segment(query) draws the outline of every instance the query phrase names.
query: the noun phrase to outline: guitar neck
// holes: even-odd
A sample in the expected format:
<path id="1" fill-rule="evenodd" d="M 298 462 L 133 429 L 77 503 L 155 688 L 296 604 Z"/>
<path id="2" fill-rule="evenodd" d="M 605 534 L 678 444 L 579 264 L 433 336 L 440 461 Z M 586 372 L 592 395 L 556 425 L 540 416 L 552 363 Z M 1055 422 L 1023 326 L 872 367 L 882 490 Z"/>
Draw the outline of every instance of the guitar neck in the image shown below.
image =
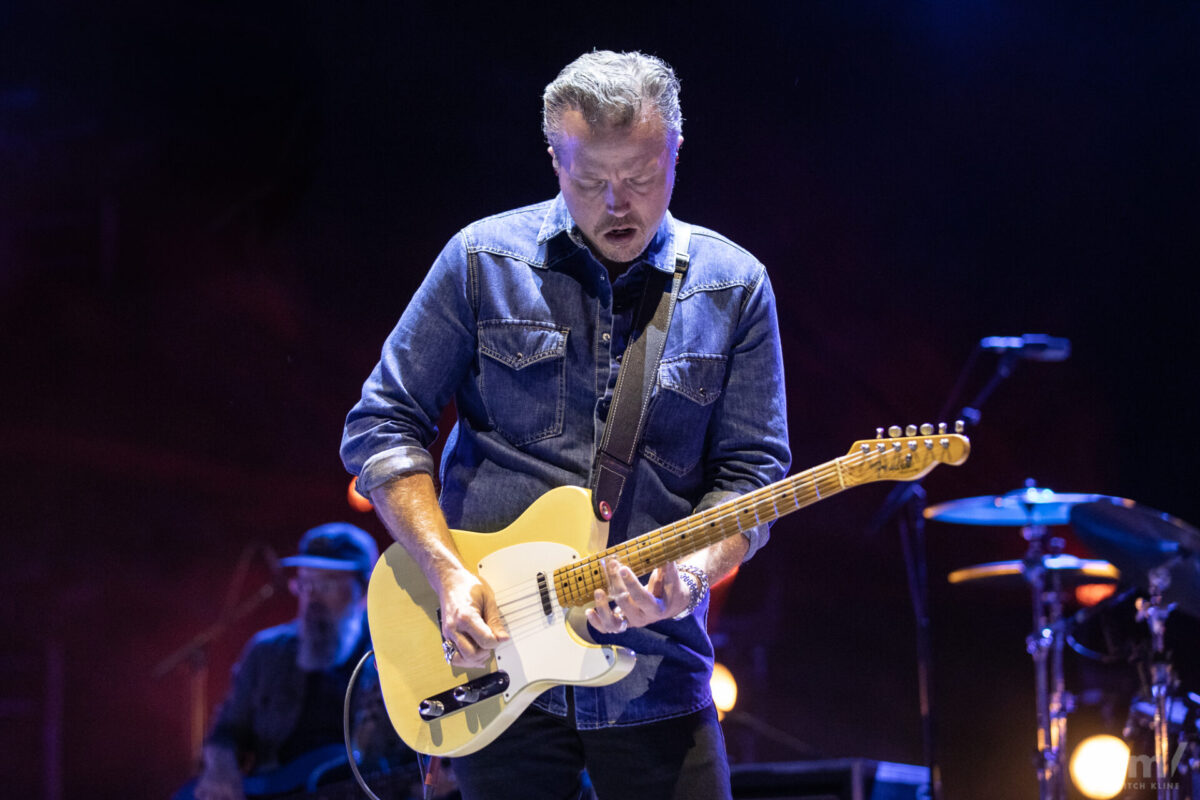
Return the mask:
<path id="1" fill-rule="evenodd" d="M 641 576 L 671 561 L 678 560 L 718 542 L 859 485 L 882 480 L 916 480 L 941 463 L 957 465 L 966 461 L 970 451 L 970 441 L 961 434 L 962 423 L 956 424 L 956 433 L 947 433 L 945 425 L 939 425 L 935 435 L 933 425 L 909 426 L 907 433 L 894 426 L 885 440 L 880 428 L 876 439 L 855 442 L 848 454 L 607 549 L 554 572 L 554 584 L 562 607 L 585 606 L 594 600 L 594 592 L 607 586 L 602 560 L 613 556 Z"/>
<path id="2" fill-rule="evenodd" d="M 838 493 L 849 487 L 845 479 L 846 461 L 855 456 L 843 456 L 624 542 L 556 571 L 554 577 L 560 603 L 564 606 L 582 606 L 594 601 L 594 590 L 608 587 L 601 561 L 613 556 L 641 576 L 669 562 L 678 560 L 730 537 L 776 519 Z"/>

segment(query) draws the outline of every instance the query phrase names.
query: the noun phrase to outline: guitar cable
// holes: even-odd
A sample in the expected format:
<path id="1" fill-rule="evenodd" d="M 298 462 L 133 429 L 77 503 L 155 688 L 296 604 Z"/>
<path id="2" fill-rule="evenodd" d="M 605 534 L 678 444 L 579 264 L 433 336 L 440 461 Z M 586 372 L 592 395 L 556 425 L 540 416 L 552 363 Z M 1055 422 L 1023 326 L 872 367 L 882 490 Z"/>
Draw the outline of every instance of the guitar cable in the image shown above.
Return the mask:
<path id="1" fill-rule="evenodd" d="M 372 648 L 364 654 L 355 667 L 349 679 L 343 706 L 343 724 L 344 742 L 350 767 L 357 783 L 370 800 L 382 800 L 370 788 L 359 770 L 351 739 L 351 712 L 353 692 L 360 674 L 367 661 L 375 653 Z M 422 779 L 423 795 L 424 800 L 433 800 L 439 768 L 443 759 L 430 755 L 427 762 L 423 762 L 420 753 L 416 753 L 417 765 Z"/>
<path id="2" fill-rule="evenodd" d="M 345 696 L 343 710 L 343 724 L 344 742 L 351 771 L 360 787 L 370 800 L 381 800 L 368 786 L 358 767 L 351 739 L 351 703 L 354 689 L 361 671 L 367 661 L 374 653 L 373 648 L 364 654 L 355 667 L 350 677 Z"/>

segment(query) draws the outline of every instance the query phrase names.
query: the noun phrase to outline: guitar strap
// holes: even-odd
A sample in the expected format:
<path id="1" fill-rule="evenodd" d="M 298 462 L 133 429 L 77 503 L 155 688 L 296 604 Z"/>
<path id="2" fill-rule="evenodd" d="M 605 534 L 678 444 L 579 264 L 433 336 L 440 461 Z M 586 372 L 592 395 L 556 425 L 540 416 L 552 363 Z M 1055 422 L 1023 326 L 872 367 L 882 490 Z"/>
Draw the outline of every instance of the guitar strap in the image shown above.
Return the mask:
<path id="1" fill-rule="evenodd" d="M 615 512 L 626 480 L 631 472 L 645 419 L 645 414 L 658 374 L 659 366 L 676 301 L 689 265 L 688 249 L 691 231 L 689 224 L 674 220 L 675 267 L 669 291 L 663 291 L 667 276 L 659 270 L 650 268 L 646 288 L 632 328 L 631 338 L 623 357 L 601 441 L 593 462 L 591 486 L 594 513 L 602 520 L 609 520 Z M 640 329 L 642 333 L 635 340 L 632 335 Z"/>

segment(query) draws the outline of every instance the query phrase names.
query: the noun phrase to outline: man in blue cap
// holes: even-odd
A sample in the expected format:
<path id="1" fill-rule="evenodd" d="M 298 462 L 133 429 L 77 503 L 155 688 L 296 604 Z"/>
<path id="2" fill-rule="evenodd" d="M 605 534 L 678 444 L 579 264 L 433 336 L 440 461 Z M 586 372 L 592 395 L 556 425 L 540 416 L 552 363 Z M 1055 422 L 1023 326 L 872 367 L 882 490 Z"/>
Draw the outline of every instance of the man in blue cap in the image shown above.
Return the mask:
<path id="1" fill-rule="evenodd" d="M 337 748 L 343 743 L 343 703 L 350 676 L 363 654 L 370 648 L 365 611 L 366 586 L 379 552 L 371 535 L 349 523 L 333 522 L 310 529 L 301 537 L 298 554 L 281 560 L 282 565 L 296 569 L 287 583 L 299 606 L 296 619 L 260 632 L 249 641 L 234 671 L 233 683 L 203 748 L 203 770 L 193 790 L 197 800 L 240 800 L 247 795 L 297 789 L 286 784 L 299 780 L 302 787 L 312 774 L 307 765 L 319 770 L 338 758 Z M 363 754 L 379 760 L 386 750 L 403 749 L 387 723 L 374 671 L 369 681 L 355 688 L 354 741 Z M 254 771 L 251 780 L 245 781 L 247 767 Z"/>

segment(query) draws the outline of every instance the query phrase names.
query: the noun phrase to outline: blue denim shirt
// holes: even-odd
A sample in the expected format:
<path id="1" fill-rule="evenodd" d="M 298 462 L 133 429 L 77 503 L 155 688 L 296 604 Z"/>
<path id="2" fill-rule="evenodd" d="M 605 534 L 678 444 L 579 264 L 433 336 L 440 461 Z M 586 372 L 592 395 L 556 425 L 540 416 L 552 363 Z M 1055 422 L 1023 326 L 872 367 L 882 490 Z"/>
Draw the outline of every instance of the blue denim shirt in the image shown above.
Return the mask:
<path id="1" fill-rule="evenodd" d="M 451 528 L 483 532 L 503 529 L 544 492 L 561 485 L 586 485 L 647 269 L 674 271 L 674 220 L 668 212 L 646 251 L 614 283 L 583 241 L 560 195 L 553 200 L 490 217 L 466 227 L 447 244 L 385 343 L 381 358 L 346 421 L 341 457 L 364 494 L 402 473 L 435 469 L 426 447 L 435 439 L 440 412 L 452 398 L 459 414 L 442 454 L 440 504 Z M 694 225 L 689 250 L 691 264 L 677 301 L 635 466 L 610 527 L 610 546 L 784 477 L 789 463 L 782 364 L 774 297 L 765 269 L 753 256 L 715 232 Z M 594 638 L 627 646 L 638 654 L 635 671 L 614 685 L 575 689 L 576 722 L 580 729 L 641 723 L 690 713 L 708 705 L 713 648 L 704 628 L 708 599 L 692 616 Z M 559 716 L 567 713 L 565 690 L 560 686 L 543 694 L 536 704 Z M 749 533 L 751 555 L 767 540 L 765 525 Z"/>

